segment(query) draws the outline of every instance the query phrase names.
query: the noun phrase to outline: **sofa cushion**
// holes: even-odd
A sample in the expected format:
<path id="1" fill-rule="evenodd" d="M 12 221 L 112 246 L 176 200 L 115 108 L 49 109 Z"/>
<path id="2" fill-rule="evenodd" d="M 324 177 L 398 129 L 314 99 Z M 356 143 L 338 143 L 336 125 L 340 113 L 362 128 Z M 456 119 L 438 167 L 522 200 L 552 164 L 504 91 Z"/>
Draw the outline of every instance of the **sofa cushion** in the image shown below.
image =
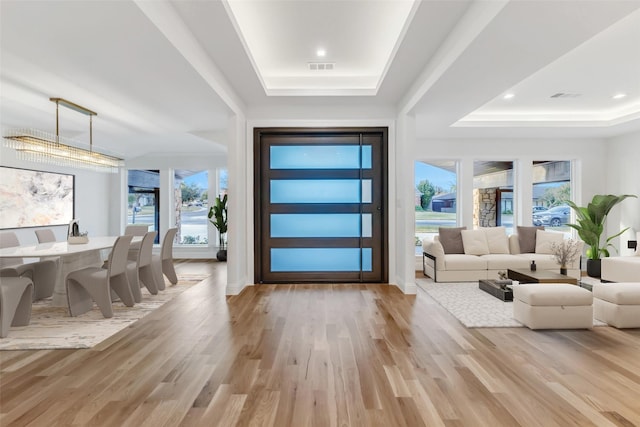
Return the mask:
<path id="1" fill-rule="evenodd" d="M 481 257 L 473 255 L 457 254 L 449 254 L 445 256 L 445 269 L 448 271 L 457 271 L 480 270 L 487 270 L 487 262 Z"/>
<path id="2" fill-rule="evenodd" d="M 585 289 L 575 285 L 549 283 L 551 284 L 526 284 L 513 287 L 514 298 L 532 306 L 590 306 L 593 302 L 593 296 L 591 292 Z"/>
<path id="3" fill-rule="evenodd" d="M 519 269 L 525 269 L 529 267 L 530 261 L 518 255 L 504 254 L 490 254 L 486 255 L 479 257 L 486 261 L 488 270 L 496 270 Z"/>
<path id="4" fill-rule="evenodd" d="M 544 230 L 544 226 L 517 226 L 517 230 L 518 240 L 520 248 L 520 253 L 534 253 L 536 244 L 536 234 L 537 230 Z"/>
<path id="5" fill-rule="evenodd" d="M 445 254 L 464 254 L 464 248 L 461 233 L 462 230 L 466 230 L 466 226 L 464 227 L 439 227 L 439 240 L 443 247 Z"/>
<path id="6" fill-rule="evenodd" d="M 485 231 L 481 229 L 476 230 L 463 230 L 461 231 L 464 248 L 464 253 L 468 255 L 482 255 L 489 254 L 489 248 L 487 243 Z"/>
<path id="7" fill-rule="evenodd" d="M 564 239 L 564 234 L 562 233 L 549 231 L 537 230 L 536 233 L 536 238 L 535 253 L 540 254 L 553 254 L 552 249 L 552 244 L 555 243 L 560 244 Z"/>
<path id="8" fill-rule="evenodd" d="M 616 304 L 621 305 L 640 305 L 640 283 L 595 283 L 593 286 L 593 297 Z"/>
<path id="9" fill-rule="evenodd" d="M 489 252 L 491 254 L 508 254 L 510 253 L 509 249 L 508 238 L 505 227 L 486 227 L 488 228 L 483 228 L 488 246 Z"/>

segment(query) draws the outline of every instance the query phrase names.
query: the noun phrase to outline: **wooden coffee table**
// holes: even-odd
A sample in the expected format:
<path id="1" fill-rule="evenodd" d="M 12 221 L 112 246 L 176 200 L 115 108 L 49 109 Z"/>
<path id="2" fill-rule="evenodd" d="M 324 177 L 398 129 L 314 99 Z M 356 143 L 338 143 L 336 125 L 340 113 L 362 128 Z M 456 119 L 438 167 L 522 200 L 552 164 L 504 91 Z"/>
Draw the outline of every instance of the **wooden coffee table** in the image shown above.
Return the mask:
<path id="1" fill-rule="evenodd" d="M 576 278 L 546 270 L 540 270 L 532 271 L 529 269 L 508 269 L 507 274 L 509 279 L 516 280 L 522 283 L 565 283 L 578 285 L 578 281 Z"/>

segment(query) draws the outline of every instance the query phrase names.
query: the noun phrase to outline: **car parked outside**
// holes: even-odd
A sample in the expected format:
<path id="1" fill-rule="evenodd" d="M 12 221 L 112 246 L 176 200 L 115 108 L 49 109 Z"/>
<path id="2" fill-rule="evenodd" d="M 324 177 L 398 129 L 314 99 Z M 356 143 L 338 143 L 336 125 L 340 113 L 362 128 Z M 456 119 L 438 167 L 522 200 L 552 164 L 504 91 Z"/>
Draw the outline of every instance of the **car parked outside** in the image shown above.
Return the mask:
<path id="1" fill-rule="evenodd" d="M 547 225 L 555 227 L 566 224 L 570 221 L 570 217 L 571 211 L 570 207 L 566 205 L 562 205 L 553 207 L 545 211 L 540 212 L 533 214 L 533 224 L 537 226 L 543 225 Z"/>
<path id="2" fill-rule="evenodd" d="M 545 211 L 549 208 L 542 206 L 533 206 L 532 211 L 533 214 L 539 213 L 540 212 Z"/>

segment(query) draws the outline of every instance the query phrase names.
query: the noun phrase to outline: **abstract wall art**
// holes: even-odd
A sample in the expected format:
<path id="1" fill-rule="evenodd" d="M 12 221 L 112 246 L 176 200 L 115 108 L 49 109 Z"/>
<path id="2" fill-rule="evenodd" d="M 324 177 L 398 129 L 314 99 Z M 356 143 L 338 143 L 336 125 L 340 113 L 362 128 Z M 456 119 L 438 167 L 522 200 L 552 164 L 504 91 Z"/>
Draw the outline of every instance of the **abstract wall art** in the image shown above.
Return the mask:
<path id="1" fill-rule="evenodd" d="M 74 175 L 6 167 L 0 167 L 0 229 L 31 227 L 59 225 L 67 225 L 74 218 Z"/>

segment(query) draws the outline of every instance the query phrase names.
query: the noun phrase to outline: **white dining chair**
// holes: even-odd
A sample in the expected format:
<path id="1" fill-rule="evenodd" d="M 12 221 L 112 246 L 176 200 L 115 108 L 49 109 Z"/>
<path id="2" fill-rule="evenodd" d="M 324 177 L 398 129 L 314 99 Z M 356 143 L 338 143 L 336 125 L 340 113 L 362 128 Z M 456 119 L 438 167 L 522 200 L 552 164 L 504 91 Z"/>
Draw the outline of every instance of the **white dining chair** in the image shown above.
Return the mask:
<path id="1" fill-rule="evenodd" d="M 158 289 L 152 267 L 152 253 L 153 245 L 157 232 L 153 231 L 145 234 L 141 242 L 139 250 L 133 252 L 129 250 L 129 259 L 127 263 L 127 275 L 134 299 L 135 303 L 142 302 L 141 286 L 145 286 L 152 295 L 158 294 Z M 131 260 L 132 253 L 135 253 L 135 260 Z"/>
<path id="2" fill-rule="evenodd" d="M 35 230 L 35 233 L 39 243 L 44 243 L 55 242 L 56 240 L 55 234 L 54 234 L 53 230 L 49 229 L 38 229 L 40 230 Z"/>
<path id="3" fill-rule="evenodd" d="M 113 317 L 113 311 L 111 293 L 112 289 L 124 304 L 129 307 L 133 306 L 135 302 L 127 276 L 127 257 L 129 246 L 133 236 L 125 235 L 117 238 L 112 248 L 109 258 L 108 267 L 104 269 L 99 267 L 89 267 L 69 273 L 65 281 L 69 311 L 71 316 L 77 316 L 91 310 L 94 300 L 105 318 Z"/>
<path id="4" fill-rule="evenodd" d="M 23 258 L 2 258 L 0 261 L 0 276 L 9 277 L 29 277 L 33 282 L 34 287 L 33 296 L 34 301 L 40 299 L 51 297 L 54 291 L 55 283 L 58 272 L 58 264 L 57 260 L 51 259 L 44 259 L 35 262 L 25 263 Z M 16 247 L 20 245 L 17 235 L 13 232 L 4 232 L 0 234 L 0 248 Z"/>
<path id="5" fill-rule="evenodd" d="M 124 234 L 126 235 L 139 236 L 144 236 L 149 230 L 147 229 L 149 229 L 148 225 L 126 225 Z"/>
<path id="6" fill-rule="evenodd" d="M 157 285 L 159 290 L 164 290 L 165 288 L 164 276 L 166 275 L 169 280 L 172 284 L 176 284 L 178 280 L 175 271 L 173 261 L 173 256 L 172 252 L 174 239 L 178 229 L 176 228 L 170 228 L 164 236 L 160 255 L 153 255 L 152 262 Z"/>
<path id="7" fill-rule="evenodd" d="M 0 338 L 5 338 L 8 334 L 10 326 L 25 326 L 29 324 L 31 315 L 33 286 L 31 279 L 24 277 L 0 277 Z"/>

